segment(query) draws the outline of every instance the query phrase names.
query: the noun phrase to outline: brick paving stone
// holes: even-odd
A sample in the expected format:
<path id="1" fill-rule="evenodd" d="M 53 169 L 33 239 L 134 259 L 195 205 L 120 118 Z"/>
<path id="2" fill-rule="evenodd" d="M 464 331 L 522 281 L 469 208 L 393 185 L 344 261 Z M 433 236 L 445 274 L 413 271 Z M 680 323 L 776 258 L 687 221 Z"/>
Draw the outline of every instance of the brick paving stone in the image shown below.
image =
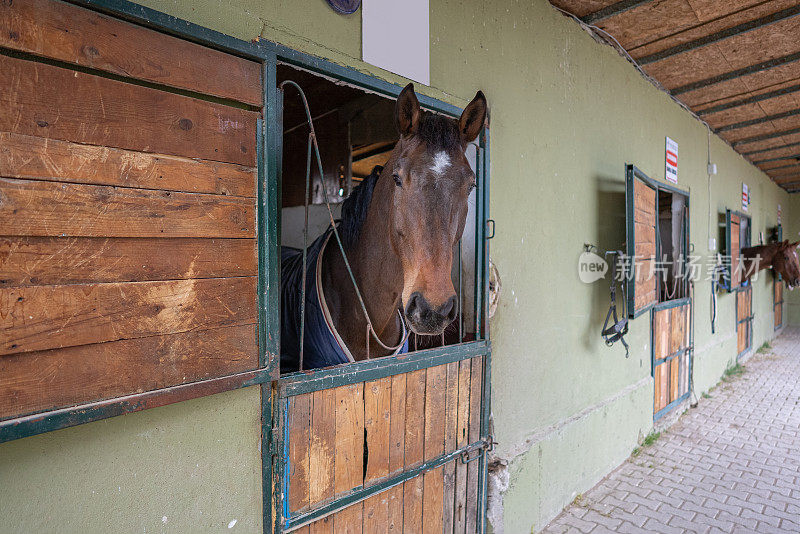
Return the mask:
<path id="1" fill-rule="evenodd" d="M 652 532 L 662 533 L 681 532 L 715 533 L 748 532 L 769 533 L 800 532 L 800 430 L 800 328 L 787 328 L 773 343 L 772 353 L 755 355 L 746 363 L 746 373 L 716 387 L 710 399 L 701 399 L 699 406 L 685 414 L 652 445 L 631 458 L 583 496 L 582 503 L 570 505 L 542 531 L 547 533 L 578 532 L 588 533 L 615 532 L 631 533 Z"/>

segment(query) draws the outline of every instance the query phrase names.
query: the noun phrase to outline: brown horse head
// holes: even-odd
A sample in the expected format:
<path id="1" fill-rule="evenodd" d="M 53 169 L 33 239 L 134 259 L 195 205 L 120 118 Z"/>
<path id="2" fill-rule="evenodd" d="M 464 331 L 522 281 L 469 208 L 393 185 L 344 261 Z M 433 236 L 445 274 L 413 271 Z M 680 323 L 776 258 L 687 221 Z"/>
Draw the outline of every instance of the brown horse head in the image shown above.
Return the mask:
<path id="1" fill-rule="evenodd" d="M 468 198 L 476 183 L 465 154 L 466 146 L 476 139 L 484 124 L 487 112 L 485 96 L 479 91 L 457 120 L 421 111 L 413 86 L 409 83 L 400 94 L 396 105 L 395 120 L 401 136 L 381 175 L 392 178 L 394 187 L 387 215 L 391 245 L 400 260 L 403 280 L 401 300 L 407 322 L 416 334 L 439 335 L 455 318 L 458 311 L 457 298 L 451 278 L 453 248 L 462 236 L 468 210 Z"/>
<path id="2" fill-rule="evenodd" d="M 772 263 L 773 270 L 780 275 L 786 283 L 790 290 L 800 285 L 800 264 L 798 261 L 798 255 L 796 249 L 800 242 L 790 243 L 787 240 L 777 244 L 778 249 L 775 253 Z"/>

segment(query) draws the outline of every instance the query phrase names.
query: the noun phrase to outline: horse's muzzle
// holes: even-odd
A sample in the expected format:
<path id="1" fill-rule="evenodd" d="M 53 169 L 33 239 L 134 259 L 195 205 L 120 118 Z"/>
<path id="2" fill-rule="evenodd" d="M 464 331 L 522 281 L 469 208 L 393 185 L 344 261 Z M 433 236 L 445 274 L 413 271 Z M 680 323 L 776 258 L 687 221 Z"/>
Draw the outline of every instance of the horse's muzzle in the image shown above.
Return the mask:
<path id="1" fill-rule="evenodd" d="M 435 309 L 419 291 L 412 293 L 405 308 L 405 316 L 409 325 L 414 332 L 421 335 L 438 335 L 442 333 L 448 325 L 456 319 L 457 313 L 457 300 L 454 294 L 441 305 Z"/>

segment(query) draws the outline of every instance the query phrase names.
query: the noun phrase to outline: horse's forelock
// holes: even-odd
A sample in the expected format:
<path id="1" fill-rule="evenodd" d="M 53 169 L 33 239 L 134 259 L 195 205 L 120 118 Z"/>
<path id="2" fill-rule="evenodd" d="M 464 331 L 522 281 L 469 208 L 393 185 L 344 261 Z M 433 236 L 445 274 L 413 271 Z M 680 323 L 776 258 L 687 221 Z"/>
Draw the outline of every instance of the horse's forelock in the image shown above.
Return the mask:
<path id="1" fill-rule="evenodd" d="M 444 116 L 426 112 L 422 117 L 416 135 L 423 141 L 430 152 L 437 152 L 442 151 L 449 152 L 457 148 L 461 149 L 461 138 L 456 121 L 450 118 Z"/>

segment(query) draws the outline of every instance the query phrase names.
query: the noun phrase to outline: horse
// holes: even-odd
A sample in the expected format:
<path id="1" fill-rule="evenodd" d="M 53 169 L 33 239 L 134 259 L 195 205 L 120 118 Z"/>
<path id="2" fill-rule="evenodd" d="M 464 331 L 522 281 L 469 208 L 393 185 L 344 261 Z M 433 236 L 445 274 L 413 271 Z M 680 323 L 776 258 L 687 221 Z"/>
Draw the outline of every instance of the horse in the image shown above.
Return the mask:
<path id="1" fill-rule="evenodd" d="M 800 285 L 800 265 L 796 249 L 800 242 L 790 243 L 785 239 L 784 241 L 751 247 L 742 249 L 741 253 L 744 274 L 743 281 L 748 281 L 752 275 L 761 270 L 768 268 L 772 268 L 774 272 L 780 274 L 790 290 Z"/>
<path id="2" fill-rule="evenodd" d="M 354 279 L 359 289 L 374 332 L 381 342 L 371 338 L 368 325 L 332 226 L 308 247 L 303 359 L 300 363 L 300 289 L 302 285 L 302 250 L 281 249 L 281 372 L 287 372 L 325 367 L 406 352 L 410 332 L 425 336 L 440 336 L 457 317 L 458 302 L 451 276 L 454 247 L 462 236 L 468 211 L 468 198 L 477 181 L 465 155 L 467 145 L 477 138 L 487 118 L 487 100 L 479 90 L 457 120 L 421 110 L 413 85 L 409 84 L 401 92 L 396 103 L 394 119 L 400 136 L 385 165 L 374 169 L 371 175 L 355 188 L 342 205 L 341 219 L 336 228 Z"/>

